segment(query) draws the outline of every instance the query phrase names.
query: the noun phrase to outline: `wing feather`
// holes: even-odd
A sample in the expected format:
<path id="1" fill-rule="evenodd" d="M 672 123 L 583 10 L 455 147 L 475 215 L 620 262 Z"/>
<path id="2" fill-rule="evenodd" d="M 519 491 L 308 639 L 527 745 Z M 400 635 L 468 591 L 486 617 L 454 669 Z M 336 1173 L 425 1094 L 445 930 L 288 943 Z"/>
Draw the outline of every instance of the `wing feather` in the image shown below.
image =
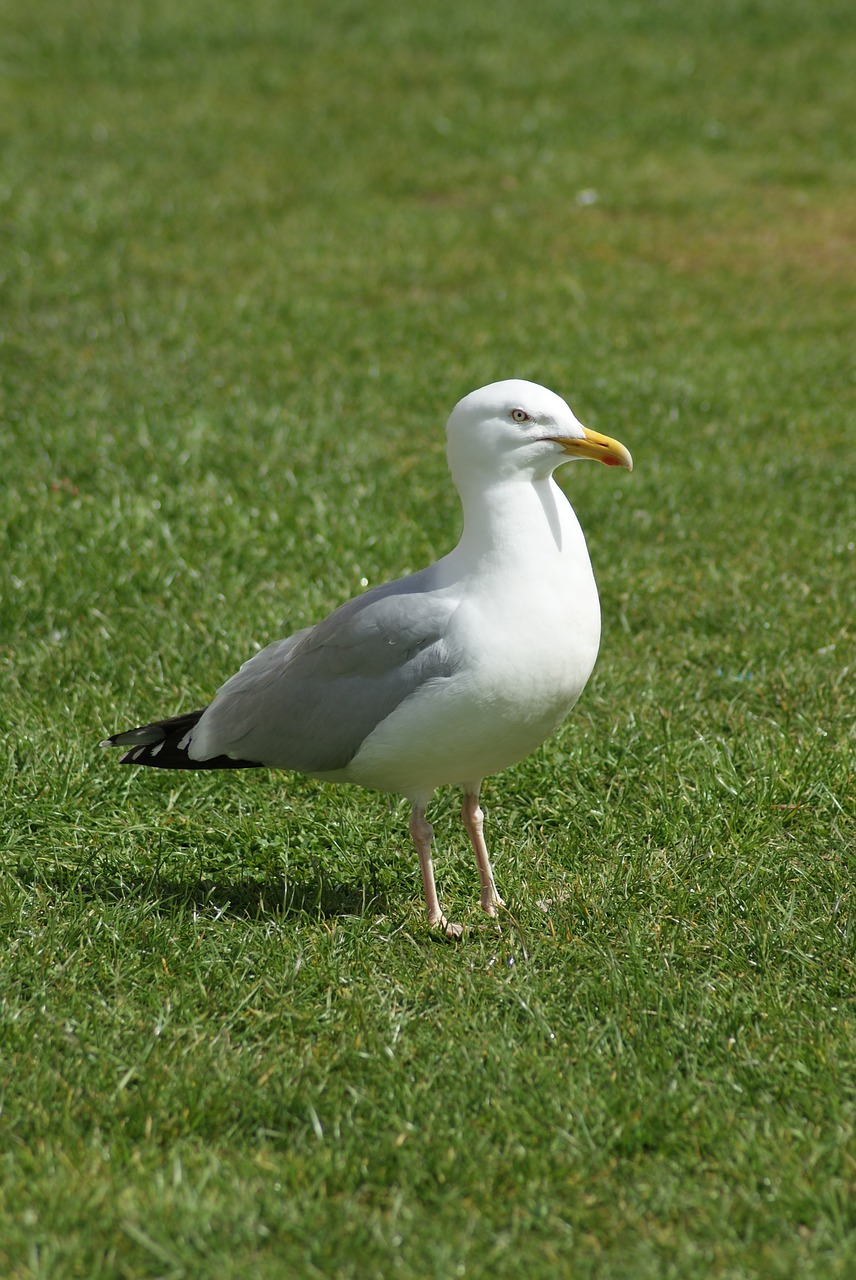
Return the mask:
<path id="1" fill-rule="evenodd" d="M 444 591 L 428 589 L 424 570 L 347 602 L 317 626 L 267 646 L 222 686 L 194 729 L 187 753 L 198 761 L 222 755 L 310 773 L 332 773 L 344 769 L 373 729 L 426 681 L 447 678 L 455 668 L 444 637 L 456 605 Z"/>

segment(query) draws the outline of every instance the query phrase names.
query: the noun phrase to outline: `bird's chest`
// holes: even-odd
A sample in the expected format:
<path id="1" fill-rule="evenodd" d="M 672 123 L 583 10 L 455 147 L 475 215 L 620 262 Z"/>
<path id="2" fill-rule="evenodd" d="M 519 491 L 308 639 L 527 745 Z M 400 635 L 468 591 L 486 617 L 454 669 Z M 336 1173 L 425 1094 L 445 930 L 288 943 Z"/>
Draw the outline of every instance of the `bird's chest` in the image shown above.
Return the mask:
<path id="1" fill-rule="evenodd" d="M 483 702 L 521 722 L 547 723 L 564 715 L 582 691 L 596 659 L 600 636 L 600 613 L 598 595 L 588 559 L 584 563 L 546 565 L 535 571 L 509 575 L 488 594 L 475 591 L 461 605 L 454 618 L 450 642 L 463 656 L 461 674 Z"/>

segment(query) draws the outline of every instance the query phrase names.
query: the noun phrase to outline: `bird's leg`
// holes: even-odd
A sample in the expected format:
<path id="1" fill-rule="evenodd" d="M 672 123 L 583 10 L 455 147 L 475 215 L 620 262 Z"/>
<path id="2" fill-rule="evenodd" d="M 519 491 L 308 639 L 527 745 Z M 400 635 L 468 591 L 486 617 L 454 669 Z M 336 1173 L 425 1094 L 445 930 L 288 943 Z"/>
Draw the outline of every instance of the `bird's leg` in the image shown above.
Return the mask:
<path id="1" fill-rule="evenodd" d="M 477 862 L 481 886 L 480 907 L 491 917 L 495 917 L 497 913 L 496 908 L 505 905 L 498 893 L 495 883 L 487 849 L 483 834 L 483 824 L 484 816 L 479 804 L 479 795 L 477 790 L 464 793 L 462 812 L 462 818 L 472 844 Z"/>
<path id="2" fill-rule="evenodd" d="M 448 921 L 441 909 L 436 889 L 431 852 L 433 828 L 426 818 L 424 806 L 414 804 L 411 811 L 410 822 L 410 832 L 418 854 L 426 904 L 429 926 L 443 932 L 447 938 L 453 941 L 461 940 L 463 932 L 462 926 Z"/>

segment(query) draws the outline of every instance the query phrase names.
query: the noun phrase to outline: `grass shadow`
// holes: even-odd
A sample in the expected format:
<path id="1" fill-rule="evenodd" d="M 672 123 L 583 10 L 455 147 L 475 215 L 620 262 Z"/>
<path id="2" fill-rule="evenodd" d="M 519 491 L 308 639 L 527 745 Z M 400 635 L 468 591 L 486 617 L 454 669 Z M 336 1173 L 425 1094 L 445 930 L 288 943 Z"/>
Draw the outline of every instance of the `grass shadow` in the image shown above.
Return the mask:
<path id="1" fill-rule="evenodd" d="M 110 903 L 146 903 L 154 911 L 191 910 L 196 913 L 250 920 L 282 919 L 299 917 L 328 918 L 382 914 L 387 910 L 387 896 L 376 887 L 337 883 L 319 871 L 299 879 L 274 876 L 268 878 L 212 879 L 201 877 L 177 878 L 163 875 L 157 870 L 144 874 L 109 868 L 40 867 L 33 864 L 16 868 L 20 882 L 30 888 L 41 887 L 53 893 Z"/>

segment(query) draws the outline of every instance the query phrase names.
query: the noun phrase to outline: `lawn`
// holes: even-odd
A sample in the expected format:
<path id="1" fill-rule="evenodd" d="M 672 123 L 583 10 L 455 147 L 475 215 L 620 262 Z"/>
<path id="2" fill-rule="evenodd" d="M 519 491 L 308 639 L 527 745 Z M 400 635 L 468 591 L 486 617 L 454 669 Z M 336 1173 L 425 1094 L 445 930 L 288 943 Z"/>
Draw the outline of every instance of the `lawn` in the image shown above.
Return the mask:
<path id="1" fill-rule="evenodd" d="M 856 15 L 849 0 L 581 0 L 279 3 L 8 0 L 0 40 L 0 455 L 3 459 L 0 1056 L 0 1275 L 20 1280 L 520 1277 L 824 1280 L 856 1274 L 856 1027 L 853 912 L 856 503 L 853 298 L 856 281 Z M 442 452 L 445 415 L 467 390 L 508 375 L 536 379 L 566 397 L 581 420 L 629 446 L 636 471 L 569 467 L 565 484 L 586 530 L 603 601 L 604 637 L 598 668 L 574 715 L 538 754 L 485 785 L 488 838 L 508 913 L 486 925 L 452 792 L 434 802 L 440 893 L 468 934 L 458 947 L 428 937 L 404 803 L 283 773 L 178 774 L 126 769 L 97 746 L 104 733 L 200 705 L 255 647 L 315 620 L 364 587 L 418 568 L 452 547 L 461 527 Z"/>

